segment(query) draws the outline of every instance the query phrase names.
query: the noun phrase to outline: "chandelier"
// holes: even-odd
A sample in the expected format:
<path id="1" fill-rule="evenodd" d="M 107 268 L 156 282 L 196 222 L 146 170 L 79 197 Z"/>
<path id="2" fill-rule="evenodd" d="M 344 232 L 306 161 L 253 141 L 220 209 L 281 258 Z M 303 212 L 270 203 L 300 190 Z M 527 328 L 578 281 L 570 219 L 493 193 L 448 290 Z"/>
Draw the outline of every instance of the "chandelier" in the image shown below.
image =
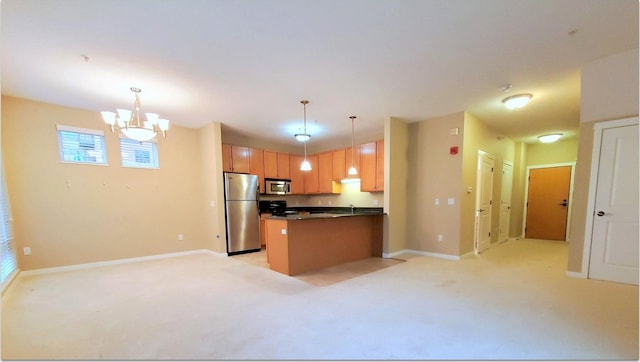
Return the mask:
<path id="1" fill-rule="evenodd" d="M 101 112 L 104 122 L 110 126 L 112 133 L 118 128 L 127 138 L 142 142 L 148 141 L 154 138 L 158 133 L 162 133 L 163 137 L 166 138 L 166 132 L 169 127 L 169 121 L 165 119 L 160 119 L 158 114 L 152 113 L 146 113 L 146 121 L 141 122 L 140 115 L 140 102 L 139 95 L 141 89 L 134 87 L 129 88 L 135 95 L 134 110 L 117 109 L 117 113 L 106 111 Z"/>
<path id="2" fill-rule="evenodd" d="M 307 100 L 302 100 L 299 102 L 303 104 L 304 116 L 304 134 L 296 134 L 295 137 L 297 140 L 304 142 L 304 159 L 300 167 L 300 171 L 310 171 L 312 170 L 310 162 L 307 159 L 307 142 L 311 136 L 307 133 L 306 124 L 306 105 L 310 102 Z"/>

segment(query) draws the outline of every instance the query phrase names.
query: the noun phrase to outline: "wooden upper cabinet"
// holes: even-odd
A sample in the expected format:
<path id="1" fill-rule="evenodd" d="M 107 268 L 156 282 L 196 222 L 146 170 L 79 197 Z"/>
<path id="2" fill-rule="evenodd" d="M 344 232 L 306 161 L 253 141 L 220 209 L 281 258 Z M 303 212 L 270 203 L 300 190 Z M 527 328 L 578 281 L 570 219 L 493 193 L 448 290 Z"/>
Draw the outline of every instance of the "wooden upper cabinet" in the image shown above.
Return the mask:
<path id="1" fill-rule="evenodd" d="M 303 171 L 304 175 L 304 185 L 306 194 L 315 194 L 320 192 L 319 186 L 318 169 L 318 155 L 308 155 L 307 158 L 311 166 L 312 170 L 310 171 Z"/>
<path id="2" fill-rule="evenodd" d="M 259 183 L 260 193 L 264 193 L 265 191 L 264 189 L 265 185 L 264 180 L 264 164 L 263 149 L 249 148 L 249 173 L 254 174 L 258 176 Z"/>
<path id="3" fill-rule="evenodd" d="M 231 145 L 226 144 L 222 144 L 222 156 L 223 172 L 232 172 L 231 150 Z"/>
<path id="4" fill-rule="evenodd" d="M 339 180 L 343 179 L 346 175 L 346 170 L 349 168 L 345 168 L 345 153 L 346 155 L 345 149 L 341 149 L 332 151 L 332 172 L 333 180 Z"/>
<path id="5" fill-rule="evenodd" d="M 382 140 L 366 143 L 360 145 L 360 168 L 359 172 L 361 181 L 361 191 L 376 192 L 384 190 L 384 141 Z"/>
<path id="6" fill-rule="evenodd" d="M 289 153 L 284 153 L 278 152 L 277 154 L 278 168 L 278 177 L 281 178 L 289 179 L 290 177 L 290 157 Z"/>
<path id="7" fill-rule="evenodd" d="M 304 174 L 308 172 L 300 171 L 300 167 L 305 157 L 291 154 L 290 157 L 290 169 L 291 191 L 292 194 L 305 194 Z"/>
<path id="8" fill-rule="evenodd" d="M 333 154 L 330 150 L 330 152 L 325 152 L 318 154 L 318 189 L 319 193 L 332 193 L 332 186 L 334 178 L 333 175 Z"/>
<path id="9" fill-rule="evenodd" d="M 286 153 L 264 150 L 264 176 L 267 178 L 277 178 L 290 179 L 290 172 L 289 168 L 290 160 L 290 155 Z"/>
<path id="10" fill-rule="evenodd" d="M 249 147 L 241 146 L 224 144 L 222 145 L 223 167 L 223 171 L 228 172 L 245 173 L 249 173 L 250 168 L 249 165 Z"/>

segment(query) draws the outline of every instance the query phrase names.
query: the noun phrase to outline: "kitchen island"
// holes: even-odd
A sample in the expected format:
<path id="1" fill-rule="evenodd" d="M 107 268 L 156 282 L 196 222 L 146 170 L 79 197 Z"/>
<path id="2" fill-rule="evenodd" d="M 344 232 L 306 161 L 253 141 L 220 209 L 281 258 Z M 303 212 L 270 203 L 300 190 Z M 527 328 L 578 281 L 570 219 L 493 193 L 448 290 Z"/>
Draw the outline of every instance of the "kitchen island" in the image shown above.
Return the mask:
<path id="1" fill-rule="evenodd" d="M 313 213 L 282 216 L 271 216 L 266 219 L 267 247 L 267 260 L 271 269 L 287 275 L 296 275 L 366 258 L 382 256 L 383 214 L 359 213 L 334 214 L 330 213 Z"/>

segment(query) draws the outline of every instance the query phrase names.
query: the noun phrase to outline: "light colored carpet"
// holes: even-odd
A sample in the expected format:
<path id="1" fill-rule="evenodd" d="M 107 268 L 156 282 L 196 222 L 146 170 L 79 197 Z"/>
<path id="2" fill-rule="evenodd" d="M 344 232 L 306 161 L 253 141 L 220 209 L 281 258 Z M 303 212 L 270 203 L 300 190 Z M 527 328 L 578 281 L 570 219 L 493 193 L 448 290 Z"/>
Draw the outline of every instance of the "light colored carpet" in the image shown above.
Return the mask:
<path id="1" fill-rule="evenodd" d="M 567 246 L 563 243 L 529 240 L 517 240 L 494 246 L 481 255 L 454 261 L 425 257 L 411 257 L 405 262 L 330 285 L 318 287 L 288 276 L 230 258 L 203 254 L 75 271 L 19 277 L 2 297 L 2 359 L 160 360 L 307 359 L 399 359 L 438 360 L 519 359 L 638 360 L 638 290 L 637 286 L 565 277 Z"/>

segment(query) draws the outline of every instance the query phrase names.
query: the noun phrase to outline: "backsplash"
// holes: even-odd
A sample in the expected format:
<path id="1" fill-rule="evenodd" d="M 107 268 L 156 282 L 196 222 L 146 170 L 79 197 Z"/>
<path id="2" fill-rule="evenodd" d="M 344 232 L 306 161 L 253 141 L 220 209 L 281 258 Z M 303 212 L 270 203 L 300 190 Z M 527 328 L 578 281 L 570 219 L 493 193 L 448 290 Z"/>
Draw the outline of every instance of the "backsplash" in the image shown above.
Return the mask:
<path id="1" fill-rule="evenodd" d="M 357 207 L 384 207 L 384 192 L 378 192 L 374 193 L 366 192 L 360 192 L 360 183 L 348 183 L 342 185 L 342 193 L 333 195 L 324 194 L 322 195 L 291 195 L 285 196 L 265 195 L 261 195 L 261 199 L 265 200 L 269 199 L 276 200 L 287 200 L 287 207 L 306 206 L 324 206 L 347 207 L 351 204 Z"/>

